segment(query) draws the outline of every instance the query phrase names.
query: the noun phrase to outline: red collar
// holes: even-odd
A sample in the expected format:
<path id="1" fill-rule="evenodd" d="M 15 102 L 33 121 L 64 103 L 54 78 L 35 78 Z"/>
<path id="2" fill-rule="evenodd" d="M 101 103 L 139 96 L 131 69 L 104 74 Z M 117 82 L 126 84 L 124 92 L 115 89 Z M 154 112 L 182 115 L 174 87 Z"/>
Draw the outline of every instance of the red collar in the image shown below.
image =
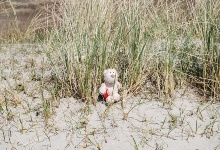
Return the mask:
<path id="1" fill-rule="evenodd" d="M 104 95 L 105 100 L 109 95 L 108 93 L 108 89 L 106 87 L 106 93 Z"/>

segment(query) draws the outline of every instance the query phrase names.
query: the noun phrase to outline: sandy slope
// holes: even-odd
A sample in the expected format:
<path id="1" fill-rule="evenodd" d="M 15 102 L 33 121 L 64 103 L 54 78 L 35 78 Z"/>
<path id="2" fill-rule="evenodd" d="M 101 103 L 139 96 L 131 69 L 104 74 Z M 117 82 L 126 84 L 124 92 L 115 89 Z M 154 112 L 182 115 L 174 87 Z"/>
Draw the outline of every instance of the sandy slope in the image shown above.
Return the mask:
<path id="1" fill-rule="evenodd" d="M 140 149 L 175 150 L 209 150 L 220 149 L 220 104 L 206 103 L 200 103 L 200 99 L 195 95 L 192 89 L 187 89 L 186 91 L 180 90 L 176 91 L 175 100 L 172 106 L 163 105 L 163 100 L 158 99 L 157 96 L 147 92 L 142 96 L 128 98 L 126 108 L 122 108 L 120 102 L 109 107 L 100 101 L 96 107 L 92 105 L 88 106 L 73 98 L 69 98 L 61 99 L 59 107 L 51 107 L 53 114 L 49 121 L 48 125 L 45 125 L 45 120 L 43 116 L 42 102 L 41 93 L 39 88 L 40 82 L 37 78 L 41 76 L 49 78 L 51 74 L 47 60 L 39 46 L 31 45 L 2 45 L 0 49 L 0 68 L 1 72 L 0 83 L 0 96 L 3 106 L 0 110 L 0 149 L 82 149 L 98 149 L 111 150 L 122 149 L 131 150 L 136 148 Z M 52 97 L 45 88 L 43 92 L 46 98 L 50 99 Z M 46 68 L 43 76 L 41 73 L 42 66 Z M 7 97 L 8 106 L 6 109 L 5 99 Z M 19 91 L 17 87 L 23 87 Z"/>

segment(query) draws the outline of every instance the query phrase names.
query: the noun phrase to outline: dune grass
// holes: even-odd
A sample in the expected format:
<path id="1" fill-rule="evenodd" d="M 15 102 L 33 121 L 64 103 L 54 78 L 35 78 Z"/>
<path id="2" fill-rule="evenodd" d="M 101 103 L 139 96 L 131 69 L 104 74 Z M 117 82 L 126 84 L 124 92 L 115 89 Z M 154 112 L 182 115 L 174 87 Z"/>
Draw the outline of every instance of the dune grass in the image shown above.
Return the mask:
<path id="1" fill-rule="evenodd" d="M 45 32 L 52 26 L 50 26 L 53 21 L 51 18 L 52 7 L 54 7 L 55 3 L 49 3 L 49 1 L 42 2 L 42 1 L 38 2 L 28 1 L 24 3 L 22 2 L 13 1 L 9 0 L 10 1 L 1 1 L 0 4 L 0 43 L 8 44 L 17 43 L 36 43 L 43 40 L 49 35 Z"/>
<path id="2" fill-rule="evenodd" d="M 176 0 L 163 1 L 165 0 L 149 1 L 140 0 L 116 1 L 112 0 L 100 1 L 101 0 L 89 1 L 62 0 L 52 5 L 44 7 L 44 11 L 37 14 L 31 21 L 26 30 L 20 30 L 16 17 L 16 12 L 12 3 L 7 3 L 7 10 L 10 9 L 15 15 L 15 19 L 11 27 L 11 34 L 5 39 L 6 35 L 1 34 L 1 43 L 14 43 L 24 41 L 42 41 L 46 46 L 46 52 L 52 67 L 53 73 L 56 77 L 55 88 L 55 94 L 60 94 L 60 96 L 73 96 L 89 103 L 96 104 L 98 95 L 98 89 L 103 81 L 103 71 L 107 68 L 116 68 L 120 74 L 119 79 L 124 88 L 119 92 L 125 97 L 130 94 L 136 95 L 139 94 L 147 88 L 161 96 L 165 96 L 166 102 L 171 102 L 176 89 L 186 85 L 196 87 L 201 95 L 206 98 L 210 97 L 215 99 L 219 99 L 220 85 L 219 87 L 220 75 L 219 32 L 220 19 L 219 14 L 220 3 L 218 0 L 194 1 L 188 0 L 184 1 Z M 6 3 L 5 1 L 1 8 L 1 13 L 6 10 Z M 150 87 L 145 87 L 147 82 Z"/>
<path id="3" fill-rule="evenodd" d="M 219 83 L 220 79 L 219 66 L 219 27 L 220 23 L 219 12 L 219 1 L 215 0 L 209 0 L 193 3 L 189 1 L 182 2 L 178 0 L 176 1 L 144 1 L 140 0 L 128 1 L 115 1 L 111 0 L 103 1 L 96 0 L 92 2 L 90 1 L 72 1 L 60 1 L 59 14 L 54 14 L 54 16 L 60 16 L 60 27 L 54 29 L 47 42 L 48 53 L 54 72 L 57 76 L 62 87 L 62 91 L 88 102 L 96 103 L 98 93 L 98 89 L 101 83 L 104 69 L 109 68 L 115 68 L 119 71 L 120 75 L 119 79 L 123 86 L 123 90 L 127 90 L 127 93 L 137 94 L 144 90 L 146 82 L 150 82 L 159 95 L 165 95 L 167 99 L 174 95 L 175 88 L 178 88 L 187 83 L 201 89 L 202 96 L 211 96 L 214 98 L 219 98 Z"/>
<path id="4" fill-rule="evenodd" d="M 45 125 L 49 126 L 55 112 L 53 109 L 55 101 L 59 101 L 61 98 L 72 97 L 76 98 L 88 104 L 97 104 L 98 94 L 98 90 L 103 80 L 103 73 L 106 68 L 114 68 L 120 73 L 119 80 L 124 85 L 120 93 L 124 99 L 131 95 L 138 96 L 141 94 L 157 94 L 158 96 L 147 96 L 142 100 L 128 105 L 127 110 L 116 105 L 110 105 L 102 111 L 98 109 L 98 114 L 101 121 L 104 134 L 107 127 L 104 123 L 108 115 L 112 113 L 111 108 L 114 108 L 113 112 L 119 108 L 123 121 L 129 120 L 133 113 L 137 113 L 136 109 L 147 101 L 150 103 L 157 98 L 165 103 L 172 104 L 174 100 L 175 90 L 184 88 L 188 86 L 197 90 L 204 100 L 210 100 L 201 109 L 198 105 L 197 111 L 194 114 L 203 121 L 202 111 L 213 102 L 219 101 L 220 87 L 220 45 L 219 41 L 220 35 L 220 18 L 219 14 L 220 2 L 216 0 L 197 1 L 193 3 L 189 0 L 184 1 L 178 0 L 148 0 L 125 0 L 121 1 L 111 0 L 95 0 L 91 1 L 87 0 L 82 1 L 72 0 L 61 0 L 46 9 L 46 15 L 41 12 L 35 16 L 25 30 L 21 30 L 16 24 L 18 20 L 14 19 L 8 35 L 0 34 L 0 43 L 9 43 L 34 42 L 42 44 L 44 51 L 38 50 L 42 57 L 38 63 L 32 58 L 38 55 L 32 55 L 25 65 L 27 70 L 29 64 L 31 74 L 29 86 L 25 83 L 15 83 L 15 89 L 5 90 L 0 98 L 0 113 L 5 113 L 8 122 L 18 118 L 19 133 L 23 134 L 28 130 L 26 126 L 26 120 L 19 116 L 13 111 L 18 105 L 22 105 L 23 109 L 27 104 L 27 112 L 34 112 L 36 117 L 40 115 L 44 116 Z M 182 127 L 182 133 L 187 132 L 187 137 L 193 137 L 197 132 L 200 127 L 196 120 L 195 132 L 189 123 L 185 129 L 184 123 L 188 123 L 185 118 L 189 115 L 182 113 L 186 110 L 181 110 L 178 116 L 165 107 L 168 112 L 160 128 L 165 129 L 168 121 L 169 132 L 163 135 L 168 137 L 171 132 L 178 127 Z M 93 106 L 80 103 L 80 110 L 69 114 L 75 117 L 80 111 L 79 124 L 75 124 L 70 121 L 71 127 L 75 126 L 76 130 L 83 129 L 85 133 L 83 148 L 87 148 L 89 143 L 100 149 L 101 143 L 91 140 L 89 135 L 99 134 L 94 131 L 90 132 L 88 126 L 89 119 Z M 207 125 L 202 135 L 212 135 L 219 130 L 213 131 L 213 127 L 216 122 L 216 113 L 213 109 L 212 121 Z M 133 148 L 137 150 L 139 145 L 137 137 L 131 135 Z M 25 106 L 21 103 L 20 92 L 24 92 L 30 100 L 24 100 Z M 157 131 L 153 129 L 146 130 L 148 135 L 156 135 Z M 39 100 L 41 105 L 37 107 L 32 107 L 32 102 Z M 156 143 L 156 149 L 162 149 L 162 145 Z M 35 130 L 39 143 L 40 139 L 39 132 Z M 13 59 L 9 62 L 13 65 L 16 60 L 13 55 Z M 50 136 L 45 131 L 44 133 L 50 142 Z M 113 126 L 118 126 L 113 116 Z M 70 109 L 69 103 L 65 108 Z M 45 75 L 48 70 L 49 77 Z M 4 65 L 3 70 L 8 67 Z M 11 9 L 14 7 L 8 4 Z M 147 122 L 146 118 L 142 121 Z M 157 109 L 160 109 L 157 103 Z M 147 123 L 144 127 L 148 127 Z M 142 127 L 137 130 L 139 132 Z"/>

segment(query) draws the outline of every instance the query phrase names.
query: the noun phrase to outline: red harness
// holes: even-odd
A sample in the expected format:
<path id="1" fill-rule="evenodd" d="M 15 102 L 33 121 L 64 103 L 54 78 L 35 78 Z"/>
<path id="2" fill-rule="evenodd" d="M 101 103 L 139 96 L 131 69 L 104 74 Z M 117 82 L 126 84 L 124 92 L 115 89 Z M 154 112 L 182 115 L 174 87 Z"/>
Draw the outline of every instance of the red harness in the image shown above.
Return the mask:
<path id="1" fill-rule="evenodd" d="M 105 99 L 108 98 L 109 94 L 108 93 L 108 89 L 106 89 L 106 94 L 105 92 L 104 97 Z"/>

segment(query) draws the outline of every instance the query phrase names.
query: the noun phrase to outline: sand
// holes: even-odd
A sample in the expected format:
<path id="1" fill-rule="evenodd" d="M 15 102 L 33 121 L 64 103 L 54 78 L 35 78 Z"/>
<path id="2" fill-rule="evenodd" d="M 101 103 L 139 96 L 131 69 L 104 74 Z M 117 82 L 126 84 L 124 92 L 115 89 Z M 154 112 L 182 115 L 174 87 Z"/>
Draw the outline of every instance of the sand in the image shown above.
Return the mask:
<path id="1" fill-rule="evenodd" d="M 4 103 L 0 111 L 0 149 L 49 149 L 53 150 L 74 149 L 87 149 L 120 150 L 124 149 L 129 150 L 137 149 L 144 150 L 220 150 L 220 104 L 216 102 L 211 101 L 204 103 L 200 97 L 196 95 L 193 89 L 189 88 L 176 90 L 174 99 L 172 105 L 164 104 L 164 100 L 146 90 L 145 94 L 134 97 L 130 96 L 127 100 L 126 107 L 122 108 L 121 103 L 116 103 L 110 106 L 106 106 L 104 102 L 98 102 L 97 106 L 87 105 L 72 97 L 64 98 L 60 99 L 59 105 L 55 105 L 50 108 L 52 114 L 46 125 L 42 106 L 41 89 L 39 88 L 40 82 L 38 79 L 41 75 L 39 70 L 42 69 L 42 64 L 46 68 L 43 75 L 46 78 L 51 76 L 50 66 L 47 67 L 47 59 L 43 52 L 41 47 L 34 45 L 1 45 L 0 52 L 0 68 L 1 72 L 0 83 L 0 100 Z M 47 99 L 51 98 L 50 93 L 46 89 L 42 92 Z M 6 108 L 5 101 L 7 97 L 8 104 Z"/>

